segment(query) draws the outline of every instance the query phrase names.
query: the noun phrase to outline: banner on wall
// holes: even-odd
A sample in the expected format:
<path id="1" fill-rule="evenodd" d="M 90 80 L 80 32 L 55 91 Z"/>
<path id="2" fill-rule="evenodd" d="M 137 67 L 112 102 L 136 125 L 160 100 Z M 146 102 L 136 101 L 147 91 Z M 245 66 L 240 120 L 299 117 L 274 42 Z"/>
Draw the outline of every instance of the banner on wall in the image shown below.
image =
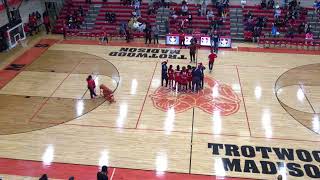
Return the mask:
<path id="1" fill-rule="evenodd" d="M 168 34 L 166 37 L 166 44 L 169 45 L 179 45 L 180 39 L 179 34 Z M 231 38 L 232 37 L 226 36 L 221 36 L 220 39 L 219 43 L 219 47 L 224 48 L 231 48 L 232 43 Z M 200 39 L 200 45 L 203 46 L 211 46 L 211 40 L 210 36 L 202 35 L 200 36 L 198 36 L 198 42 Z M 186 35 L 185 38 L 185 43 L 186 45 L 190 45 L 191 44 L 190 42 L 193 36 L 191 35 Z"/>

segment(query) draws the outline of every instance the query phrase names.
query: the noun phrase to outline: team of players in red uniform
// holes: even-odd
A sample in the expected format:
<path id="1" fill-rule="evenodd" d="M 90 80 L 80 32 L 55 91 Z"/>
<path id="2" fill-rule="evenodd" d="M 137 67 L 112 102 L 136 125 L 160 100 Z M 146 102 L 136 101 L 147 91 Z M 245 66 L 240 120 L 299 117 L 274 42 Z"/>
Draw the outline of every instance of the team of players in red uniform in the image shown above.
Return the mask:
<path id="1" fill-rule="evenodd" d="M 168 69 L 167 65 L 168 61 L 163 61 L 165 62 L 162 62 L 161 85 L 164 86 L 164 80 L 166 88 L 169 84 L 169 88 L 172 89 L 180 91 L 190 91 L 197 92 L 201 89 L 203 88 L 204 82 L 204 72 L 205 68 L 202 63 L 199 63 L 197 67 L 192 67 L 191 65 L 183 66 L 180 69 L 180 65 L 177 65 L 175 70 L 171 64 Z M 210 55 L 208 56 L 209 62 L 209 68 L 210 72 L 212 71 L 214 62 L 217 55 L 212 51 Z"/>

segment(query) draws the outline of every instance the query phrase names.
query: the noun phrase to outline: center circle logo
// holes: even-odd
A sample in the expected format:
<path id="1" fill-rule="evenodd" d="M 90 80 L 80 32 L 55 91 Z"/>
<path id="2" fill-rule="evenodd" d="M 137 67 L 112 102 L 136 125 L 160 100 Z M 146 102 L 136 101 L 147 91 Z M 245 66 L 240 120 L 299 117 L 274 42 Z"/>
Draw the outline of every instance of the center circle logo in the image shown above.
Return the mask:
<path id="1" fill-rule="evenodd" d="M 181 113 L 188 110 L 192 108 L 198 108 L 207 113 L 211 114 L 215 111 L 219 111 L 221 115 L 226 116 L 236 113 L 240 107 L 240 100 L 238 96 L 231 87 L 216 80 L 210 77 L 205 76 L 204 80 L 205 84 L 204 88 L 197 93 L 188 92 L 184 93 L 180 93 L 176 94 L 175 92 L 165 87 L 160 87 L 155 90 L 150 96 L 154 106 L 158 109 L 165 112 L 173 108 L 176 113 Z"/>

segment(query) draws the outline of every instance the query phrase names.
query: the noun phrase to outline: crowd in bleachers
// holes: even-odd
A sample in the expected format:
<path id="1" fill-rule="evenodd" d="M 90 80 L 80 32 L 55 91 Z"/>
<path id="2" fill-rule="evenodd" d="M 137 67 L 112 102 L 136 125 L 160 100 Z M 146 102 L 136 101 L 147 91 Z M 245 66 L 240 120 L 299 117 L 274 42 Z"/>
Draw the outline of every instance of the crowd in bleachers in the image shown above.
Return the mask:
<path id="1" fill-rule="evenodd" d="M 306 17 L 307 11 L 300 6 L 300 2 L 296 0 L 289 1 L 289 4 L 282 7 L 276 2 L 273 0 L 262 0 L 259 8 L 255 10 L 250 9 L 246 11 L 244 16 L 245 34 L 245 39 L 252 39 L 253 42 L 258 41 L 261 36 L 277 37 L 294 38 L 312 38 L 312 33 L 310 25 L 306 23 Z M 273 16 L 268 16 L 268 14 L 271 15 Z"/>
<path id="2" fill-rule="evenodd" d="M 65 21 L 65 23 L 69 29 L 79 29 L 81 24 L 84 19 L 84 15 L 85 16 L 83 7 L 81 5 L 78 7 L 72 8 L 74 7 L 72 2 L 69 2 L 69 6 L 71 10 L 67 15 Z"/>
<path id="3" fill-rule="evenodd" d="M 182 1 L 180 7 L 178 6 L 171 7 L 170 12 L 170 27 L 176 27 L 170 31 L 175 31 L 187 33 L 191 34 L 193 30 L 198 29 L 202 29 L 204 33 L 204 31 L 209 32 L 208 30 L 219 30 L 224 24 L 226 20 L 227 16 L 227 10 L 229 6 L 229 0 L 216 1 L 214 5 L 209 7 L 207 0 L 203 0 L 199 5 L 189 7 L 186 1 Z M 203 26 L 199 27 L 194 27 L 196 23 L 193 23 L 194 16 L 198 16 L 197 20 L 203 17 L 207 20 L 207 27 Z M 178 24 L 178 26 L 175 25 Z"/>

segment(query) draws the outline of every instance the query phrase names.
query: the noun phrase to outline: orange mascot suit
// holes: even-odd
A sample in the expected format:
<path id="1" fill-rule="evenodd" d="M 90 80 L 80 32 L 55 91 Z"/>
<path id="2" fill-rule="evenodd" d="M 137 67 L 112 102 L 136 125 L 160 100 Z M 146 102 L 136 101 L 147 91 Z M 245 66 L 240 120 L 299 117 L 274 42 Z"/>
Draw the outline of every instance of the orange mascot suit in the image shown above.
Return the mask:
<path id="1" fill-rule="evenodd" d="M 113 93 L 108 87 L 103 84 L 101 84 L 100 87 L 100 94 L 104 96 L 104 98 L 110 102 L 111 103 L 115 102 L 114 98 Z"/>

